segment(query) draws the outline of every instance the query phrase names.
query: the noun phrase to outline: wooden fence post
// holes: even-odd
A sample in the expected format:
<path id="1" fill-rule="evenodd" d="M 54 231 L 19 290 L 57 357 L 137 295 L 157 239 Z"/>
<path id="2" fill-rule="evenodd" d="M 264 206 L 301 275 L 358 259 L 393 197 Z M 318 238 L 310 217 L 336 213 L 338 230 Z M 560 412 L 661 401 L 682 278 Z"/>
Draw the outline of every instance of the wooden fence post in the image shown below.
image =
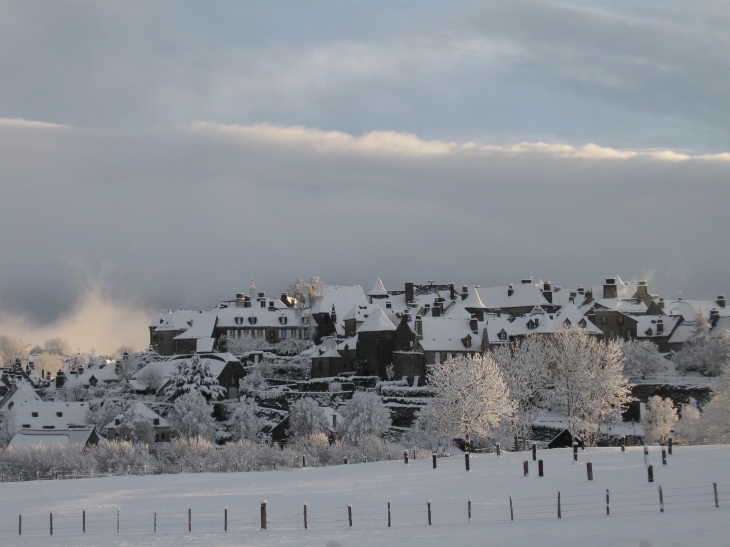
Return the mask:
<path id="1" fill-rule="evenodd" d="M 606 514 L 609 515 L 610 515 L 610 504 L 609 491 L 610 490 L 606 489 Z"/>
<path id="2" fill-rule="evenodd" d="M 587 476 L 589 481 L 592 481 L 593 479 L 593 471 L 592 462 L 590 461 L 588 462 L 587 463 Z"/>
<path id="3" fill-rule="evenodd" d="M 303 508 L 303 514 L 304 528 L 307 529 L 308 529 L 307 513 L 307 505 L 308 504 L 304 503 Z"/>
<path id="4" fill-rule="evenodd" d="M 260 515 L 261 529 L 267 530 L 267 502 L 265 501 L 261 503 Z"/>
<path id="5" fill-rule="evenodd" d="M 644 445 L 643 449 L 644 453 L 644 464 L 647 465 L 648 463 L 648 459 L 649 453 L 648 446 Z"/>
<path id="6" fill-rule="evenodd" d="M 466 453 L 465 454 L 465 463 L 466 471 L 470 471 L 470 453 L 468 452 Z"/>
<path id="7" fill-rule="evenodd" d="M 353 526 L 352 517 L 352 506 L 350 505 L 348 505 L 348 516 L 349 526 L 351 527 Z"/>
<path id="8" fill-rule="evenodd" d="M 532 450 L 533 461 L 537 461 L 537 444 L 535 443 L 533 443 Z"/>
<path id="9" fill-rule="evenodd" d="M 497 456 L 501 456 L 501 448 L 500 443 L 496 443 L 496 452 Z"/>
<path id="10" fill-rule="evenodd" d="M 558 492 L 557 504 L 558 514 L 558 518 L 560 519 L 562 518 L 561 509 L 561 499 L 560 492 Z"/>
<path id="11" fill-rule="evenodd" d="M 154 514 L 153 527 L 153 533 L 156 533 L 157 529 L 157 514 L 155 510 Z"/>
<path id="12" fill-rule="evenodd" d="M 417 458 L 416 454 L 416 450 L 414 447 L 413 452 L 413 460 L 415 461 Z"/>
<path id="13" fill-rule="evenodd" d="M 432 456 L 433 465 L 433 469 L 437 469 L 437 457 L 436 453 L 433 453 Z"/>
<path id="14" fill-rule="evenodd" d="M 672 455 L 673 441 L 672 437 L 669 437 L 668 440 L 668 451 L 669 455 Z"/>
<path id="15" fill-rule="evenodd" d="M 524 460 L 523 465 L 523 472 L 525 477 L 529 476 L 529 464 L 528 460 Z"/>
<path id="16" fill-rule="evenodd" d="M 82 513 L 82 530 L 84 534 L 86 531 L 86 525 L 85 510 L 83 510 Z"/>
<path id="17" fill-rule="evenodd" d="M 650 464 L 647 469 L 648 477 L 648 482 L 653 483 L 654 481 L 653 465 Z"/>
<path id="18" fill-rule="evenodd" d="M 18 527 L 18 531 L 19 535 L 22 535 L 22 515 L 19 515 Z"/>
<path id="19" fill-rule="evenodd" d="M 409 459 L 408 450 L 404 450 L 403 457 L 404 455 L 404 464 L 408 465 L 409 461 L 408 461 Z"/>
<path id="20" fill-rule="evenodd" d="M 188 511 L 188 531 L 191 532 L 192 530 L 192 515 L 191 508 L 189 508 Z"/>
<path id="21" fill-rule="evenodd" d="M 428 515 L 428 525 L 430 526 L 432 523 L 431 504 L 430 500 L 429 499 L 427 503 Z"/>
<path id="22" fill-rule="evenodd" d="M 50 534 L 52 537 L 53 533 L 53 522 L 52 513 L 50 513 Z"/>
<path id="23" fill-rule="evenodd" d="M 538 460 L 538 472 L 540 477 L 543 477 L 544 475 L 544 467 L 543 460 Z"/>
<path id="24" fill-rule="evenodd" d="M 717 484 L 715 483 L 713 483 L 714 494 L 715 504 L 716 508 L 719 508 L 719 500 L 718 495 Z"/>
<path id="25" fill-rule="evenodd" d="M 513 503 L 512 497 L 510 493 L 509 498 L 510 511 L 511 521 L 513 521 L 514 520 Z"/>
<path id="26" fill-rule="evenodd" d="M 391 503 L 389 500 L 387 503 L 388 527 L 391 527 Z"/>
<path id="27" fill-rule="evenodd" d="M 471 497 L 469 497 L 468 502 L 468 521 L 471 522 L 472 516 L 472 502 Z"/>
<path id="28" fill-rule="evenodd" d="M 119 534 L 120 530 L 120 508 L 118 508 L 117 511 L 117 534 Z"/>
<path id="29" fill-rule="evenodd" d="M 667 453 L 666 449 L 662 449 L 662 463 L 663 465 L 667 465 Z"/>
<path id="30" fill-rule="evenodd" d="M 226 506 L 224 509 L 224 532 L 227 532 L 228 526 L 228 510 Z"/>
<path id="31" fill-rule="evenodd" d="M 304 454 L 302 457 L 302 467 L 305 468 L 306 468 L 306 457 Z"/>
<path id="32" fill-rule="evenodd" d="M 578 443 L 574 441 L 572 446 L 573 448 L 573 457 L 574 461 L 577 461 L 578 459 Z"/>
<path id="33" fill-rule="evenodd" d="M 624 434 L 621 439 L 621 451 L 624 452 L 626 451 L 626 437 Z"/>
<path id="34" fill-rule="evenodd" d="M 660 508 L 660 512 L 664 513 L 664 508 L 663 493 L 662 488 L 663 487 L 659 486 L 659 496 Z"/>

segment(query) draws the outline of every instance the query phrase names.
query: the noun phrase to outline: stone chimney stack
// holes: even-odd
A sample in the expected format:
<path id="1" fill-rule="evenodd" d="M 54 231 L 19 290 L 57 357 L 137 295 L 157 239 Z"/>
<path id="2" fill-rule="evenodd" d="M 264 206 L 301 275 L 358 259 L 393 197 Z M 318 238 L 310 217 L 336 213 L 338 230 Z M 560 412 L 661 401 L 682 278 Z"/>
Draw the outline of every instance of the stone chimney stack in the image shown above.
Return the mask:
<path id="1" fill-rule="evenodd" d="M 412 301 L 413 303 L 415 299 L 414 296 L 414 284 L 409 281 L 405 283 L 405 298 L 406 306 L 408 306 Z"/>
<path id="2" fill-rule="evenodd" d="M 472 314 L 470 320 L 470 327 L 472 331 L 474 334 L 478 334 L 478 323 L 477 318 L 475 314 Z"/>
<path id="3" fill-rule="evenodd" d="M 725 295 L 720 294 L 722 295 L 718 295 L 716 302 L 716 303 L 719 307 L 724 308 L 726 307 L 726 300 L 724 296 Z"/>
<path id="4" fill-rule="evenodd" d="M 616 278 L 607 278 L 605 283 L 603 287 L 603 299 L 612 299 L 618 297 L 617 292 Z"/>

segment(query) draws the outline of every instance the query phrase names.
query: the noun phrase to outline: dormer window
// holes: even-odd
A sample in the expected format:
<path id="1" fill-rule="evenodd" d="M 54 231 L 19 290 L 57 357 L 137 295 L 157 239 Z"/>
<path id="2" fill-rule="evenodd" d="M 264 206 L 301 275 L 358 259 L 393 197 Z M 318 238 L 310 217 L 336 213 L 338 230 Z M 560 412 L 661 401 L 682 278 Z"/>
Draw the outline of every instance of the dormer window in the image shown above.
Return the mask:
<path id="1" fill-rule="evenodd" d="M 466 337 L 461 340 L 465 348 L 470 348 L 472 344 L 472 339 L 471 335 L 467 335 Z"/>
<path id="2" fill-rule="evenodd" d="M 251 325 L 255 325 L 257 322 L 257 317 L 253 316 L 252 316 L 248 318 L 248 320 Z"/>
<path id="3" fill-rule="evenodd" d="M 189 320 L 187 323 L 189 327 L 192 327 L 193 325 L 193 320 Z"/>
<path id="4" fill-rule="evenodd" d="M 499 332 L 498 337 L 500 340 L 505 341 L 507 340 L 507 334 L 505 330 L 504 329 Z"/>
<path id="5" fill-rule="evenodd" d="M 119 419 L 115 419 L 114 422 L 116 426 L 119 426 L 121 424 L 121 420 Z"/>
<path id="6" fill-rule="evenodd" d="M 265 308 L 266 306 L 266 300 L 261 300 L 260 302 L 260 306 L 261 308 Z"/>
<path id="7" fill-rule="evenodd" d="M 57 412 L 56 413 L 57 417 L 63 417 L 63 412 L 59 411 Z"/>
<path id="8" fill-rule="evenodd" d="M 153 421 L 153 425 L 155 426 L 159 426 L 160 424 L 160 419 L 158 418 L 154 418 Z"/>
<path id="9" fill-rule="evenodd" d="M 653 332 L 654 331 L 650 328 L 648 328 L 645 332 L 646 335 L 648 336 L 652 336 Z"/>
<path id="10" fill-rule="evenodd" d="M 38 412 L 32 412 L 32 417 L 36 418 L 40 415 L 39 414 Z"/>
<path id="11" fill-rule="evenodd" d="M 570 328 L 572 324 L 570 320 L 566 318 L 566 319 L 563 324 L 566 328 Z"/>
<path id="12" fill-rule="evenodd" d="M 288 321 L 288 319 L 286 316 L 282 316 L 278 318 L 281 325 L 286 325 Z"/>
<path id="13" fill-rule="evenodd" d="M 236 326 L 237 325 L 241 325 L 243 322 L 243 318 L 238 316 L 234 318 Z"/>
<path id="14" fill-rule="evenodd" d="M 664 327 L 663 323 L 659 322 L 658 321 L 656 328 L 657 334 L 662 334 L 664 329 Z"/>
<path id="15" fill-rule="evenodd" d="M 532 330 L 535 329 L 536 325 L 534 320 L 532 319 L 530 319 L 527 324 L 528 329 Z"/>
<path id="16" fill-rule="evenodd" d="M 585 319 L 581 319 L 581 320 L 578 324 L 581 328 L 585 328 L 587 324 L 587 323 Z"/>

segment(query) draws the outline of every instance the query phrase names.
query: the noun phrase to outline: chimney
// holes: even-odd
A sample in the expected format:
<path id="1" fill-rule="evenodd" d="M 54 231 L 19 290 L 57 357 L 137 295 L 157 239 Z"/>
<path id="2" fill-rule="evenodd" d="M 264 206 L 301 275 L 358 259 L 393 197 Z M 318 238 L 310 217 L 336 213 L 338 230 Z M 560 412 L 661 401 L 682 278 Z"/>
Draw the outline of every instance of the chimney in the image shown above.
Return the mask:
<path id="1" fill-rule="evenodd" d="M 414 301 L 414 284 L 410 281 L 405 283 L 405 299 L 406 305 L 407 305 Z"/>
<path id="2" fill-rule="evenodd" d="M 333 326 L 336 326 L 337 322 L 337 317 L 336 313 L 335 304 L 333 303 L 330 315 L 331 319 L 331 322 Z"/>
<path id="3" fill-rule="evenodd" d="M 449 285 L 450 297 L 451 300 L 455 300 L 456 299 L 456 295 L 454 283 L 450 283 Z"/>
<path id="4" fill-rule="evenodd" d="M 583 295 L 585 294 L 585 289 L 581 286 L 580 285 L 577 289 L 578 294 Z"/>
<path id="5" fill-rule="evenodd" d="M 526 278 L 521 280 L 521 284 L 530 284 L 532 283 L 532 279 L 530 278 Z"/>
<path id="6" fill-rule="evenodd" d="M 65 383 L 65 375 L 63 371 L 59 370 L 56 375 L 55 382 L 56 380 L 56 389 L 59 389 L 63 387 Z"/>
<path id="7" fill-rule="evenodd" d="M 470 320 L 470 327 L 471 329 L 474 334 L 478 334 L 478 323 L 476 315 L 472 314 Z"/>
<path id="8" fill-rule="evenodd" d="M 663 297 L 662 296 L 659 300 L 658 304 L 659 308 L 664 309 L 665 302 Z"/>
<path id="9" fill-rule="evenodd" d="M 417 337 L 420 341 L 423 337 L 422 318 L 419 314 L 418 314 L 415 319 L 415 333 Z"/>
<path id="10" fill-rule="evenodd" d="M 511 282 L 508 287 L 508 292 L 507 290 L 508 297 L 512 296 L 514 293 L 513 285 Z"/>
<path id="11" fill-rule="evenodd" d="M 333 430 L 336 430 L 337 428 L 337 415 L 333 413 L 332 418 L 333 426 Z"/>
<path id="12" fill-rule="evenodd" d="M 441 313 L 442 309 L 440 305 L 440 303 L 436 302 L 432 308 L 432 317 L 441 317 Z"/>
<path id="13" fill-rule="evenodd" d="M 636 293 L 638 298 L 643 300 L 648 294 L 648 285 L 646 280 L 640 280 L 637 284 L 637 293 Z"/>
<path id="14" fill-rule="evenodd" d="M 246 296 L 242 293 L 237 293 L 236 295 L 235 306 L 238 308 L 244 307 L 244 296 Z"/>
<path id="15" fill-rule="evenodd" d="M 603 298 L 608 299 L 617 298 L 617 293 L 616 278 L 607 278 L 605 283 L 603 287 Z"/>
<path id="16" fill-rule="evenodd" d="M 718 295 L 716 302 L 719 307 L 724 308 L 726 307 L 726 301 L 724 295 L 720 294 L 722 295 Z"/>
<path id="17" fill-rule="evenodd" d="M 244 295 L 243 306 L 245 308 L 250 308 L 251 306 L 251 300 L 249 295 Z"/>
<path id="18" fill-rule="evenodd" d="M 293 302 L 290 301 L 289 298 L 288 294 L 286 292 L 282 292 L 280 298 L 281 302 L 290 308 L 293 306 Z"/>
<path id="19" fill-rule="evenodd" d="M 386 301 L 386 309 L 392 309 L 392 303 L 390 301 Z"/>
<path id="20" fill-rule="evenodd" d="M 710 324 L 714 327 L 715 327 L 719 319 L 719 311 L 715 308 L 714 308 L 710 311 L 709 318 Z"/>
<path id="21" fill-rule="evenodd" d="M 462 293 L 461 297 L 463 301 L 464 300 L 468 297 L 468 286 L 463 286 L 462 289 Z"/>
<path id="22" fill-rule="evenodd" d="M 550 303 L 552 303 L 552 299 L 553 295 L 552 289 L 551 282 L 545 282 L 543 285 L 543 295 L 546 300 Z"/>
<path id="23" fill-rule="evenodd" d="M 407 309 L 403 312 L 402 318 L 407 322 L 410 322 L 411 320 L 411 316 L 410 311 L 411 310 Z"/>

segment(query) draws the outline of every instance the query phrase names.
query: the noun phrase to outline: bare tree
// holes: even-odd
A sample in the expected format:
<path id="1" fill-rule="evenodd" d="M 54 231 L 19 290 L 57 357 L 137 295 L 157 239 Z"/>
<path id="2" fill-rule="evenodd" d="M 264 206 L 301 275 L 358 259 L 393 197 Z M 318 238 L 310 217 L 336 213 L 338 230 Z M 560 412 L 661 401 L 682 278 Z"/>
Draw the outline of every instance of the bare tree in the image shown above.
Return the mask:
<path id="1" fill-rule="evenodd" d="M 11 336 L 0 335 L 0 358 L 4 366 L 8 367 L 12 366 L 18 358 L 23 362 L 27 362 L 29 358 L 28 346 L 19 338 Z"/>
<path id="2" fill-rule="evenodd" d="M 53 355 L 62 356 L 69 356 L 73 353 L 69 343 L 64 339 L 59 337 L 55 337 L 48 340 L 44 343 L 44 351 L 49 354 Z"/>
<path id="3" fill-rule="evenodd" d="M 165 380 L 161 369 L 159 365 L 155 363 L 151 363 L 143 369 L 137 375 L 136 379 L 138 383 L 147 389 L 155 391 L 162 387 Z"/>

